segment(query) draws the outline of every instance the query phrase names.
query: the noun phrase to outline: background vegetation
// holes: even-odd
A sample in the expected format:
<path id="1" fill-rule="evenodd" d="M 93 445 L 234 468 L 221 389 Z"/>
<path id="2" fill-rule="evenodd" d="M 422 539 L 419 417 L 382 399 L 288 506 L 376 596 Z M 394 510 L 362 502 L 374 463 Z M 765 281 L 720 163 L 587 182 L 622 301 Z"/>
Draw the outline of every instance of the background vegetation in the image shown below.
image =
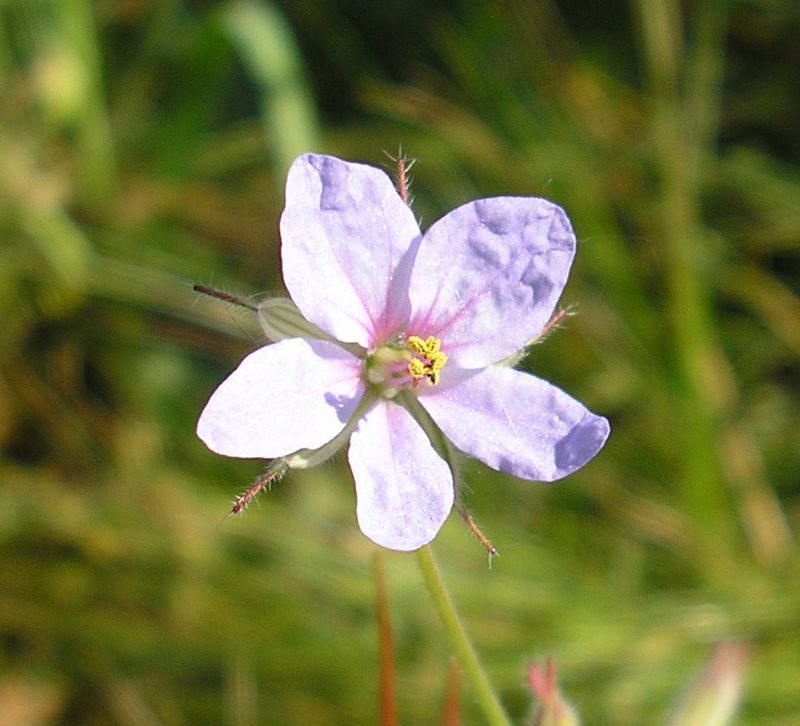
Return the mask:
<path id="1" fill-rule="evenodd" d="M 196 416 L 216 384 L 260 339 L 249 315 L 191 292 L 195 280 L 245 294 L 280 292 L 278 222 L 286 167 L 298 152 L 313 150 L 389 167 L 384 150 L 414 156 L 415 210 L 424 227 L 460 202 L 498 194 L 544 195 L 567 208 L 581 241 L 565 303 L 578 311 L 526 364 L 612 420 L 613 434 L 603 453 L 584 470 L 552 488 L 513 480 L 471 463 L 465 469 L 467 505 L 502 554 L 492 565 L 455 515 L 435 543 L 441 566 L 507 707 L 518 722 L 528 710 L 525 664 L 553 653 L 565 692 L 589 723 L 657 724 L 720 639 L 749 644 L 739 724 L 796 724 L 800 677 L 800 595 L 796 537 L 800 520 L 800 125 L 800 6 L 793 0 L 618 0 L 597 4 L 577 0 L 231 1 L 5 0 L 0 6 L 0 722 L 11 724 L 365 724 L 377 722 L 377 637 L 371 544 L 355 528 L 352 482 L 343 462 L 289 476 L 241 517 L 222 519 L 232 499 L 261 471 L 259 462 L 225 460 L 208 452 L 193 435 Z M 387 553 L 385 566 L 395 637 L 399 708 L 402 723 L 436 723 L 446 689 L 449 649 L 411 556 Z M 467 687 L 462 697 L 464 723 L 481 723 Z"/>

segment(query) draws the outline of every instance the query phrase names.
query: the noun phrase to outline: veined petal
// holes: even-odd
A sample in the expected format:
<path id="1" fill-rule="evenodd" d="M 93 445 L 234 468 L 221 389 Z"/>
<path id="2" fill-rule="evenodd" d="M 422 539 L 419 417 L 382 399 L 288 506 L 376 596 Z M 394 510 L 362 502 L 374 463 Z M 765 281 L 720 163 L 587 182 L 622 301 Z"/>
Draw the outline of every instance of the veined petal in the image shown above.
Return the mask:
<path id="1" fill-rule="evenodd" d="M 410 332 L 422 336 L 434 335 L 440 338 L 451 363 L 463 368 L 478 368 L 500 361 L 519 350 L 539 333 L 550 317 L 566 282 L 575 250 L 575 238 L 566 214 L 554 204 L 539 198 L 499 197 L 472 202 L 457 208 L 432 225 L 420 243 L 410 283 L 410 296 L 413 308 Z"/>
<path id="2" fill-rule="evenodd" d="M 610 428 L 607 420 L 590 412 L 580 403 L 553 385 L 532 375 L 508 368 L 491 367 L 467 377 L 456 385 L 440 388 L 418 398 L 446 436 L 460 449 L 496 469 L 524 479 L 549 482 L 559 479 L 582 467 L 599 452 L 608 436 Z"/>
<path id="3" fill-rule="evenodd" d="M 360 361 L 337 345 L 326 341 L 294 338 L 263 347 L 248 355 L 212 395 L 199 418 L 197 434 L 211 450 L 227 456 L 247 458 L 273 458 L 290 454 L 300 449 L 316 449 L 331 440 L 345 426 L 365 391 L 360 376 Z"/>
<path id="4" fill-rule="evenodd" d="M 379 169 L 359 164 L 348 163 L 332 157 L 307 154 L 298 158 L 289 170 L 286 191 L 286 206 L 281 218 L 282 256 L 284 281 L 295 303 L 306 318 L 339 340 L 369 347 L 404 324 L 409 316 L 408 280 L 420 233 L 411 210 L 400 198 L 388 176 Z"/>
<path id="5" fill-rule="evenodd" d="M 399 405 L 382 402 L 369 411 L 352 435 L 349 450 L 349 462 L 355 481 L 357 496 L 357 518 L 362 532 L 377 544 L 392 549 L 406 551 L 417 549 L 433 539 L 450 512 L 454 497 L 454 487 L 451 472 L 444 460 L 436 453 L 426 435 L 410 414 Z"/>

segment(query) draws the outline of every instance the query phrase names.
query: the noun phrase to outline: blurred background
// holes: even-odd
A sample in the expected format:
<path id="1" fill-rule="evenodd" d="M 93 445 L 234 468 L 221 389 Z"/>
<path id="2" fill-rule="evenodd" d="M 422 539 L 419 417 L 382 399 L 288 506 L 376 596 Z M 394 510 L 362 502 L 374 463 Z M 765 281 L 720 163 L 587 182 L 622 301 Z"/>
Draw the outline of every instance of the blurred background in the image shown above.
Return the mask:
<path id="1" fill-rule="evenodd" d="M 589 724 L 660 724 L 720 641 L 733 640 L 748 648 L 737 724 L 796 724 L 800 699 L 800 583 L 796 540 L 800 515 L 800 7 L 795 0 L 614 0 L 596 4 L 573 0 L 207 1 L 149 0 L 5 0 L 0 3 L 0 724 L 366 724 L 378 722 L 378 644 L 372 546 L 356 528 L 353 483 L 343 461 L 289 475 L 241 516 L 224 518 L 233 500 L 262 470 L 263 463 L 215 457 L 193 435 L 197 415 L 217 383 L 262 339 L 249 313 L 192 292 L 195 281 L 247 296 L 281 293 L 278 227 L 286 168 L 298 153 L 313 150 L 392 169 L 385 152 L 413 157 L 414 210 L 424 227 L 465 200 L 502 194 L 546 196 L 568 210 L 579 238 L 579 253 L 563 302 L 577 313 L 524 363 L 612 420 L 613 433 L 604 451 L 585 469 L 553 487 L 515 480 L 467 463 L 464 502 L 501 554 L 492 563 L 455 515 L 435 542 L 439 562 L 502 699 L 517 723 L 528 713 L 525 666 L 552 653 L 564 692 Z M 386 552 L 384 559 L 395 641 L 400 722 L 439 723 L 451 653 L 412 556 Z M 463 724 L 483 723 L 468 685 L 463 685 Z"/>

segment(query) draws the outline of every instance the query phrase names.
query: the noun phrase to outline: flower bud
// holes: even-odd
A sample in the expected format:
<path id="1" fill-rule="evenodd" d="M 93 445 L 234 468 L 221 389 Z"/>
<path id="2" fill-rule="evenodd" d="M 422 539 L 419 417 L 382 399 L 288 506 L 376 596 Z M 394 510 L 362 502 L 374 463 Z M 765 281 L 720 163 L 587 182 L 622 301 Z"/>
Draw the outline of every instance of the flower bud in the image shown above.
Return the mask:
<path id="1" fill-rule="evenodd" d="M 724 726 L 732 721 L 737 712 L 741 694 L 742 677 L 748 651 L 744 645 L 730 642 L 724 642 L 717 645 L 711 658 L 704 670 L 689 686 L 686 692 L 678 704 L 668 722 L 672 726 Z"/>
<path id="2" fill-rule="evenodd" d="M 555 661 L 549 657 L 544 669 L 537 664 L 530 666 L 528 674 L 529 687 L 539 702 L 533 713 L 531 724 L 535 726 L 579 726 L 581 720 L 574 708 L 564 699 L 557 686 L 556 668 Z"/>

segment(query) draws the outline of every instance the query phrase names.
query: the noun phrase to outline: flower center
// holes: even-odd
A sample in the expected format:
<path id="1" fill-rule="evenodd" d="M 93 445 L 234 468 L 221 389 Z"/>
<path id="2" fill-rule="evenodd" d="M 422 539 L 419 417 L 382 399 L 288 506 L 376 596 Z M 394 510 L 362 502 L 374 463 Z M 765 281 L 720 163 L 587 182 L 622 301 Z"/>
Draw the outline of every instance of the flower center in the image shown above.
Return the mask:
<path id="1" fill-rule="evenodd" d="M 424 380 L 431 386 L 436 386 L 440 382 L 441 371 L 449 358 L 441 350 L 441 340 L 433 335 L 424 339 L 414 334 L 403 339 L 396 340 L 377 348 L 367 356 L 364 369 L 366 382 L 374 387 L 383 398 L 393 398 L 402 388 L 414 388 Z"/>
<path id="2" fill-rule="evenodd" d="M 407 346 L 414 354 L 408 364 L 408 373 L 415 382 L 425 378 L 434 386 L 439 383 L 441 370 L 447 362 L 448 356 L 441 351 L 441 340 L 434 336 L 430 336 L 424 340 L 417 336 L 409 336 L 407 340 Z"/>

